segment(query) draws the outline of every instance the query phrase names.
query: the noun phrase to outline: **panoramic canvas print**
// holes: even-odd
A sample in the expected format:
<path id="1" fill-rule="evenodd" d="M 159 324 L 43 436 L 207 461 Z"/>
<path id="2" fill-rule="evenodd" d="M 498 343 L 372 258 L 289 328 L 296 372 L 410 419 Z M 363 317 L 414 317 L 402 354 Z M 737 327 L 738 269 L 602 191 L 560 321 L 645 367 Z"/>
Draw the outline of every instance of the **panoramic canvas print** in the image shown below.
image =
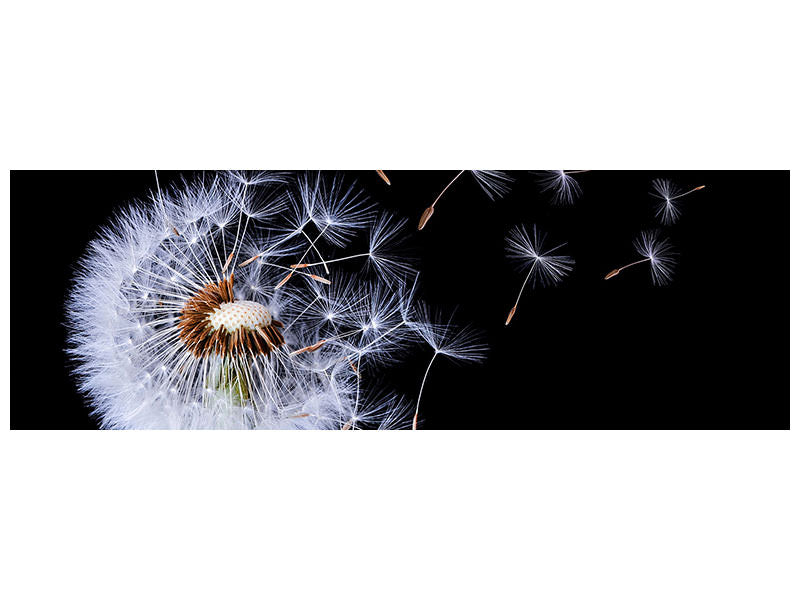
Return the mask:
<path id="1" fill-rule="evenodd" d="M 12 364 L 11 427 L 22 429 L 330 429 L 785 429 L 789 427 L 788 171 L 600 171 L 579 169 L 539 171 L 465 170 L 443 171 L 12 171 Z"/>

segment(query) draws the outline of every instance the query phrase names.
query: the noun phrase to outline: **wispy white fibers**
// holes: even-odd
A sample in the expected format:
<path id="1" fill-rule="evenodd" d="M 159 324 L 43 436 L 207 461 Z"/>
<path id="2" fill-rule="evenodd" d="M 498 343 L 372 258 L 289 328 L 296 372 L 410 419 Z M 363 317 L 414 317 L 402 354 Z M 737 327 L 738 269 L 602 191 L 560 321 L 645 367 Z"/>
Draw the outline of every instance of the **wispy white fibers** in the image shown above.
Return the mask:
<path id="1" fill-rule="evenodd" d="M 649 263 L 652 281 L 656 285 L 662 286 L 668 284 L 672 279 L 677 261 L 677 255 L 668 239 L 662 238 L 658 231 L 643 231 L 634 241 L 634 249 L 642 258 L 611 271 L 605 276 L 606 280 L 616 277 L 624 270 L 639 264 Z"/>
<path id="2" fill-rule="evenodd" d="M 515 302 L 507 317 L 505 324 L 508 325 L 514 317 L 526 285 L 530 282 L 533 287 L 559 284 L 572 270 L 574 263 L 572 258 L 564 254 L 556 254 L 559 250 L 566 246 L 566 242 L 548 248 L 545 244 L 547 236 L 533 225 L 530 235 L 527 229 L 521 226 L 514 227 L 509 233 L 506 239 L 507 253 L 509 258 L 527 272 Z"/>
<path id="3" fill-rule="evenodd" d="M 654 284 L 659 285 L 665 285 L 670 282 L 673 276 L 676 263 L 676 257 L 677 255 L 668 239 L 661 238 L 657 231 L 644 231 L 640 235 L 634 242 L 634 247 L 637 253 L 650 263 L 651 277 Z"/>
<path id="4" fill-rule="evenodd" d="M 470 170 L 471 173 L 486 195 L 492 200 L 498 199 L 508 193 L 512 179 L 508 174 L 503 171 L 493 170 Z"/>
<path id="5" fill-rule="evenodd" d="M 459 327 L 454 324 L 452 315 L 447 321 L 439 314 L 433 314 L 426 305 L 418 304 L 414 312 L 414 316 L 408 320 L 413 330 L 421 336 L 434 352 L 426 369 L 421 383 L 414 414 L 412 428 L 417 430 L 421 401 L 426 381 L 436 358 L 441 355 L 456 361 L 469 362 L 478 362 L 484 359 L 488 348 L 477 332 L 469 327 Z"/>
<path id="6" fill-rule="evenodd" d="M 563 170 L 550 170 L 548 171 L 539 172 L 539 183 L 542 190 L 551 193 L 554 203 L 562 205 L 568 205 L 573 204 L 575 199 L 581 195 L 582 191 L 578 182 L 572 175 L 585 172 L 584 170 L 575 170 L 571 171 Z"/>
<path id="7" fill-rule="evenodd" d="M 376 387 L 386 363 L 397 358 L 428 324 L 422 321 L 409 322 L 413 293 L 410 269 L 399 250 L 402 222 L 371 211 L 359 190 L 340 179 L 309 175 L 298 178 L 282 174 L 237 172 L 202 176 L 168 190 L 158 190 L 149 199 L 122 210 L 91 244 L 81 263 L 67 306 L 69 349 L 80 384 L 103 428 L 245 428 L 344 429 L 402 427 L 411 425 L 408 404 L 391 392 L 379 393 Z M 223 299 L 203 313 L 205 299 L 215 294 Z"/>
<path id="8" fill-rule="evenodd" d="M 469 170 L 475 180 L 491 201 L 499 198 L 506 194 L 510 189 L 512 179 L 508 174 L 503 171 L 493 170 Z M 422 230 L 433 215 L 436 205 L 445 193 L 467 170 L 461 170 L 444 188 L 429 207 L 422 213 L 418 225 L 418 230 Z"/>
<path id="9" fill-rule="evenodd" d="M 681 214 L 680 209 L 676 199 L 680 193 L 679 189 L 672 181 L 665 179 L 657 179 L 652 182 L 653 190 L 650 195 L 657 199 L 656 211 L 656 215 L 663 224 L 668 225 L 675 223 Z"/>
<path id="10" fill-rule="evenodd" d="M 652 182 L 652 190 L 650 195 L 657 199 L 656 208 L 656 217 L 665 225 L 672 225 L 677 221 L 681 214 L 680 199 L 696 191 L 704 189 L 704 185 L 698 186 L 687 191 L 682 191 L 673 181 L 666 179 L 657 179 Z"/>

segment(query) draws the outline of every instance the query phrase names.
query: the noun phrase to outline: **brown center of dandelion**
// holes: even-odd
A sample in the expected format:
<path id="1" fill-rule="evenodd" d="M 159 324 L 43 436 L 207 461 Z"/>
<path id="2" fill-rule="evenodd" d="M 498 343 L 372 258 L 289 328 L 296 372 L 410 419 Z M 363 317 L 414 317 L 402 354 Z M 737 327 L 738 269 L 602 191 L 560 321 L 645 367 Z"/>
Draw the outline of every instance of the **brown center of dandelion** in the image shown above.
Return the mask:
<path id="1" fill-rule="evenodd" d="M 179 337 L 196 357 L 204 357 L 214 353 L 222 356 L 252 354 L 268 354 L 285 343 L 280 330 L 283 326 L 281 322 L 273 319 L 267 308 L 256 302 L 235 299 L 233 292 L 233 274 L 223 280 L 215 283 L 209 283 L 185 303 L 179 319 Z"/>

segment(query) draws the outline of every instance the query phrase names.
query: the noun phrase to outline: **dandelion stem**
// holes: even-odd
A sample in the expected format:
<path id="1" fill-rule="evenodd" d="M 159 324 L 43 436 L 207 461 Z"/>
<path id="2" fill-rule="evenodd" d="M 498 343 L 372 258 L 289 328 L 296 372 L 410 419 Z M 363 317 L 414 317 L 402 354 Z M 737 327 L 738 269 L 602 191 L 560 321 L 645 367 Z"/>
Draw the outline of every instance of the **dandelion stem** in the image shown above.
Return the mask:
<path id="1" fill-rule="evenodd" d="M 696 187 L 681 194 L 673 197 L 669 198 L 670 201 L 678 199 L 688 195 L 696 191 L 702 190 L 706 187 L 705 185 L 701 185 Z"/>
<path id="2" fill-rule="evenodd" d="M 314 244 L 323 234 L 327 230 L 328 226 L 322 229 L 313 242 L 303 229 L 310 221 L 306 221 L 297 231 L 298 233 L 302 233 L 310 243 L 310 245 L 301 257 L 299 261 L 301 264 L 313 247 L 316 250 L 319 257 L 324 263 L 324 259 L 320 253 L 316 248 Z M 291 267 L 290 273 L 283 279 L 279 283 L 274 289 L 277 289 L 283 286 L 292 276 L 296 271 L 296 267 Z M 267 252 L 277 246 L 276 242 Z M 327 271 L 327 265 L 326 268 L 326 273 Z"/>
<path id="3" fill-rule="evenodd" d="M 440 351 L 436 350 L 425 372 L 420 389 L 416 406 L 415 414 L 414 415 L 412 429 L 416 431 L 417 427 L 418 417 L 422 394 L 427 378 L 433 363 Z"/>
<path id="4" fill-rule="evenodd" d="M 447 190 L 465 171 L 466 170 L 461 170 L 447 185 L 437 197 L 434 201 L 431 206 L 434 207 L 439 200 L 444 194 Z"/>
<path id="5" fill-rule="evenodd" d="M 311 246 L 316 252 L 321 260 L 321 264 L 325 267 L 326 274 L 329 274 L 330 272 L 327 265 L 325 260 L 318 248 L 316 247 L 315 242 L 319 240 L 319 239 L 327 228 L 327 225 L 313 241 L 311 239 L 305 231 L 302 232 L 303 234 L 309 242 Z"/>
<path id="6" fill-rule="evenodd" d="M 298 269 L 316 266 L 333 263 L 362 257 L 366 257 L 370 256 L 370 253 L 363 253 L 350 256 L 313 263 L 302 263 L 290 266 L 289 268 Z"/>
<path id="7" fill-rule="evenodd" d="M 420 219 L 418 226 L 418 230 L 422 230 L 425 226 L 433 214 L 434 210 L 436 204 L 448 189 L 466 170 L 461 170 L 447 185 L 428 208 L 424 211 Z"/>
<path id="8" fill-rule="evenodd" d="M 623 270 L 635 265 L 652 260 L 647 256 L 646 258 L 636 261 L 611 271 L 603 279 L 607 280 L 618 275 Z"/>
<path id="9" fill-rule="evenodd" d="M 372 341 L 362 348 L 360 350 L 358 353 L 360 358 L 362 352 L 371 346 L 376 343 L 399 327 L 405 324 L 401 322 L 391 328 L 374 340 Z M 360 329 L 356 332 L 363 330 Z"/>
<path id="10" fill-rule="evenodd" d="M 270 266 L 276 268 L 290 271 L 280 283 L 274 288 L 277 289 L 286 283 L 293 274 L 298 271 L 294 268 L 288 267 L 279 264 L 263 261 L 262 262 L 263 265 Z M 328 280 L 316 275 L 307 273 L 301 271 L 299 274 L 329 285 L 331 282 Z"/>
<path id="11" fill-rule="evenodd" d="M 360 398 L 360 376 L 357 376 L 356 385 L 356 394 L 354 406 L 353 411 L 353 417 L 350 419 L 355 419 L 357 416 L 358 407 Z M 360 369 L 361 355 L 359 355 L 356 368 L 355 370 L 357 375 L 358 375 Z"/>
<path id="12" fill-rule="evenodd" d="M 526 276 L 521 287 L 515 303 L 508 315 L 505 325 L 509 324 L 513 318 L 516 311 L 523 292 L 537 263 L 538 259 L 537 258 Z"/>
<path id="13" fill-rule="evenodd" d="M 321 299 L 321 295 L 317 295 L 312 301 L 308 303 L 302 311 L 297 315 L 293 321 L 284 327 L 284 332 L 289 330 L 315 303 Z"/>

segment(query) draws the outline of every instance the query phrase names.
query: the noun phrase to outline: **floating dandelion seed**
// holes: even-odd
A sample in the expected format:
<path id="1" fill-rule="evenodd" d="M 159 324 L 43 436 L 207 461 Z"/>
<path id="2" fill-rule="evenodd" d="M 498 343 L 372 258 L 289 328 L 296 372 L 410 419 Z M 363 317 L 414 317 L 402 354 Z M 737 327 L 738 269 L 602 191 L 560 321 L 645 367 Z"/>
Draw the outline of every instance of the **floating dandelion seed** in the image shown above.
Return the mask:
<path id="1" fill-rule="evenodd" d="M 360 192 L 337 178 L 308 175 L 297 179 L 281 174 L 235 172 L 203 177 L 154 195 L 147 201 L 127 208 L 93 241 L 82 261 L 67 306 L 69 351 L 81 386 L 104 428 L 245 428 L 348 429 L 401 427 L 407 411 L 398 395 L 375 393 L 367 380 L 410 345 L 425 322 L 408 323 L 411 284 L 401 279 L 410 272 L 395 247 L 399 222 L 368 211 Z M 355 275 L 344 270 L 345 263 L 330 256 L 362 239 L 369 250 L 356 253 L 382 277 Z"/>
<path id="2" fill-rule="evenodd" d="M 521 297 L 529 280 L 534 288 L 538 285 L 546 286 L 559 284 L 572 270 L 574 261 L 570 256 L 553 254 L 567 244 L 563 243 L 546 250 L 544 246 L 546 234 L 540 232 L 534 224 L 532 228 L 532 237 L 524 227 L 518 226 L 512 229 L 506 239 L 508 257 L 520 265 L 523 269 L 527 269 L 527 273 L 514 304 L 507 317 L 505 325 L 509 324 L 516 313 Z"/>
<path id="3" fill-rule="evenodd" d="M 369 232 L 369 246 L 368 251 L 343 257 L 331 258 L 326 261 L 299 263 L 290 265 L 291 269 L 298 270 L 321 265 L 326 266 L 335 263 L 357 259 L 366 259 L 369 266 L 387 283 L 391 285 L 410 277 L 414 272 L 410 260 L 401 255 L 400 251 L 408 237 L 405 233 L 407 221 L 383 213 L 374 220 Z"/>
<path id="4" fill-rule="evenodd" d="M 471 170 L 470 172 L 486 195 L 492 200 L 501 197 L 510 190 L 511 177 L 502 171 L 492 170 Z M 422 214 L 418 224 L 418 230 L 422 230 L 433 215 L 436 203 L 440 200 L 450 186 L 464 174 L 467 170 L 462 170 L 452 179 L 427 209 Z"/>
<path id="5" fill-rule="evenodd" d="M 681 192 L 677 185 L 668 179 L 657 179 L 652 182 L 653 191 L 649 194 L 658 200 L 656 208 L 656 217 L 660 219 L 661 223 L 665 225 L 669 225 L 673 224 L 677 221 L 681 214 L 680 206 L 677 200 L 697 191 L 704 189 L 705 185 L 698 186 L 685 192 Z"/>
<path id="6" fill-rule="evenodd" d="M 580 173 L 588 172 L 588 170 L 551 170 L 543 172 L 539 176 L 539 181 L 542 191 L 553 193 L 553 200 L 556 204 L 567 205 L 573 204 L 574 200 L 580 196 L 582 192 L 580 185 L 572 175 Z"/>
<path id="7" fill-rule="evenodd" d="M 418 425 L 420 405 L 424 388 L 433 363 L 438 356 L 445 356 L 455 361 L 478 362 L 484 359 L 488 348 L 481 340 L 479 334 L 469 327 L 455 327 L 452 322 L 452 317 L 445 322 L 440 315 L 432 315 L 429 309 L 424 305 L 419 305 L 416 310 L 416 319 L 410 322 L 412 327 L 432 349 L 434 353 L 424 373 L 419 392 L 412 422 L 412 429 L 416 430 Z"/>
<path id="8" fill-rule="evenodd" d="M 676 263 L 676 253 L 667 239 L 660 239 L 658 231 L 644 231 L 634 242 L 635 251 L 643 258 L 613 270 L 605 276 L 606 281 L 618 275 L 623 270 L 636 265 L 649 262 L 652 280 L 655 285 L 665 285 L 671 281 Z"/>

